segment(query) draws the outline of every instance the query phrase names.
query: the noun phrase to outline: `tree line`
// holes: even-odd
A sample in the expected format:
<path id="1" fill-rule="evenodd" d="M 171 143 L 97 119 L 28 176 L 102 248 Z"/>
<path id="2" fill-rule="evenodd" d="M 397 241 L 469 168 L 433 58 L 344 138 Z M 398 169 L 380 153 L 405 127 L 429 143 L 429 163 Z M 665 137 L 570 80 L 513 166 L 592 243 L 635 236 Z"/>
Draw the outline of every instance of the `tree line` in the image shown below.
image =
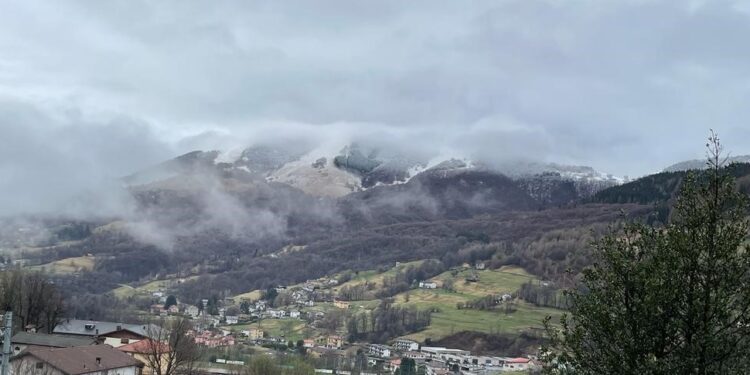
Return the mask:
<path id="1" fill-rule="evenodd" d="M 425 328 L 430 325 L 432 311 L 421 309 L 411 306 L 394 306 L 389 300 L 385 300 L 376 308 L 370 312 L 364 312 L 352 314 L 347 319 L 346 326 L 349 336 L 349 341 L 385 342 L 390 338 L 404 335 L 409 333 L 416 332 Z"/>
<path id="2" fill-rule="evenodd" d="M 567 309 L 570 305 L 570 298 L 561 290 L 551 285 L 543 285 L 529 281 L 521 285 L 520 289 L 517 292 L 517 296 L 522 299 L 537 306 L 550 307 L 561 309 Z"/>
<path id="3" fill-rule="evenodd" d="M 66 308 L 62 294 L 55 284 L 50 281 L 42 272 L 31 272 L 17 269 L 0 272 L 0 309 L 13 312 L 13 322 L 15 331 L 31 329 L 41 332 L 52 333 L 55 327 L 65 316 Z"/>

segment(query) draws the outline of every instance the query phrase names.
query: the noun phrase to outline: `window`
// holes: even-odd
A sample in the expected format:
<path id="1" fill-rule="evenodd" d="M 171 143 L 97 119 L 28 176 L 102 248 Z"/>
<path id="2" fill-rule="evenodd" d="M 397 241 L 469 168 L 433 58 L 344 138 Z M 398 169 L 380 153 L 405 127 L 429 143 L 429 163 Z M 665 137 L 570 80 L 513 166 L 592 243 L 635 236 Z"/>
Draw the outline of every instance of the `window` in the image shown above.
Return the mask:
<path id="1" fill-rule="evenodd" d="M 121 338 L 121 344 L 127 344 L 129 343 L 129 339 L 127 338 Z"/>
<path id="2" fill-rule="evenodd" d="M 44 363 L 42 362 L 37 362 L 36 364 L 36 368 L 39 369 L 43 369 L 44 365 Z"/>

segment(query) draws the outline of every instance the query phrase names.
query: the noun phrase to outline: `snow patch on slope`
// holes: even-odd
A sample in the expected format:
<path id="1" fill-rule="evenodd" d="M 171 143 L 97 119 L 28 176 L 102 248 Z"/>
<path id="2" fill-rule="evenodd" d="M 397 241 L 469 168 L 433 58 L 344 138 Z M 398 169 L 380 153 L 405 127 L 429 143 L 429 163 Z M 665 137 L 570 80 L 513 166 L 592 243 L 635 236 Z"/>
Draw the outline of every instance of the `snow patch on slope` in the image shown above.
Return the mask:
<path id="1" fill-rule="evenodd" d="M 302 157 L 298 160 L 287 163 L 277 170 L 272 172 L 266 179 L 268 182 L 273 181 L 287 184 L 297 188 L 311 195 L 317 196 L 334 197 L 340 197 L 356 191 L 362 190 L 361 181 L 360 177 L 334 166 L 330 158 L 320 157 L 318 152 L 312 152 Z"/>

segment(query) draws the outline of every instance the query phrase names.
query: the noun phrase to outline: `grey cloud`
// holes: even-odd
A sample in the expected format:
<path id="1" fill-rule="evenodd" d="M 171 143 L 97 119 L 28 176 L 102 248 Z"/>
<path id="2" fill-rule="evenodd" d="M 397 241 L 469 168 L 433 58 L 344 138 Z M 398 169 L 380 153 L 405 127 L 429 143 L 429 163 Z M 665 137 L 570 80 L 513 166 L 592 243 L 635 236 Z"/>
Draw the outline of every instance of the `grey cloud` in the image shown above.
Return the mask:
<path id="1" fill-rule="evenodd" d="M 424 156 L 449 152 L 498 160 L 516 157 L 588 165 L 610 173 L 635 176 L 653 172 L 676 161 L 699 157 L 708 127 L 726 134 L 727 149 L 736 154 L 750 153 L 750 146 L 734 134 L 746 135 L 750 87 L 750 46 L 743 40 L 750 32 L 750 12 L 737 1 L 531 1 L 519 0 L 462 2 L 436 1 L 341 1 L 318 3 L 304 1 L 168 2 L 129 1 L 53 3 L 29 1 L 8 4 L 0 15 L 0 94 L 31 107 L 24 115 L 34 130 L 11 129 L 12 113 L 3 112 L 2 135 L 19 139 L 7 145 L 8 155 L 24 155 L 32 148 L 51 148 L 55 160 L 34 167 L 35 181 L 58 170 L 70 171 L 73 180 L 84 182 L 198 148 L 240 147 L 257 142 L 302 142 L 303 146 L 366 139 L 397 149 L 407 148 Z M 2 188 L 8 192 L 8 178 L 29 165 L 17 156 L 10 157 L 3 167 Z M 48 114 L 49 107 L 79 108 L 64 116 Z M 80 157 L 65 148 L 86 149 L 97 158 Z M 60 182 L 62 191 L 72 190 L 72 182 Z M 106 134 L 123 138 L 122 142 L 110 141 Z M 134 147 L 144 150 L 135 154 L 128 151 Z"/>
<path id="2" fill-rule="evenodd" d="M 105 216 L 120 213 L 127 204 L 127 195 L 121 188 L 118 178 L 135 170 L 156 162 L 172 154 L 170 146 L 157 139 L 147 124 L 128 118 L 113 118 L 105 122 L 91 122 L 82 115 L 74 113 L 58 113 L 54 116 L 27 103 L 9 100 L 0 100 L 0 201 L 1 215 L 31 212 L 47 212 L 70 215 L 86 215 Z"/>

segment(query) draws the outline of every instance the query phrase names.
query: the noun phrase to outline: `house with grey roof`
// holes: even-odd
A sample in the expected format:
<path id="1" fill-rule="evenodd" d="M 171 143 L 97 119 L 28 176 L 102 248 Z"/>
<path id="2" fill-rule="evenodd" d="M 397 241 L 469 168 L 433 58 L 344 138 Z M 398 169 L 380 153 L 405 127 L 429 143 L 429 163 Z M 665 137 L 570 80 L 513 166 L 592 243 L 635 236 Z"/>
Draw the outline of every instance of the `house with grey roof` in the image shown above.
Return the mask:
<path id="1" fill-rule="evenodd" d="M 97 340 L 91 337 L 80 337 L 65 335 L 23 332 L 18 332 L 11 338 L 12 350 L 14 355 L 18 354 L 22 351 L 30 347 L 59 348 L 92 345 L 97 344 Z"/>
<path id="2" fill-rule="evenodd" d="M 38 374 L 51 375 L 103 375 L 108 374 L 131 375 L 138 375 L 143 367 L 143 363 L 127 354 L 107 345 L 94 345 L 89 346 L 62 348 L 29 348 L 11 359 L 9 368 L 12 375 Z"/>
<path id="3" fill-rule="evenodd" d="M 53 333 L 57 334 L 94 337 L 131 337 L 135 339 L 142 339 L 148 337 L 150 332 L 154 332 L 159 327 L 149 324 L 128 324 L 112 322 L 84 320 L 71 319 L 67 319 L 56 326 Z"/>

